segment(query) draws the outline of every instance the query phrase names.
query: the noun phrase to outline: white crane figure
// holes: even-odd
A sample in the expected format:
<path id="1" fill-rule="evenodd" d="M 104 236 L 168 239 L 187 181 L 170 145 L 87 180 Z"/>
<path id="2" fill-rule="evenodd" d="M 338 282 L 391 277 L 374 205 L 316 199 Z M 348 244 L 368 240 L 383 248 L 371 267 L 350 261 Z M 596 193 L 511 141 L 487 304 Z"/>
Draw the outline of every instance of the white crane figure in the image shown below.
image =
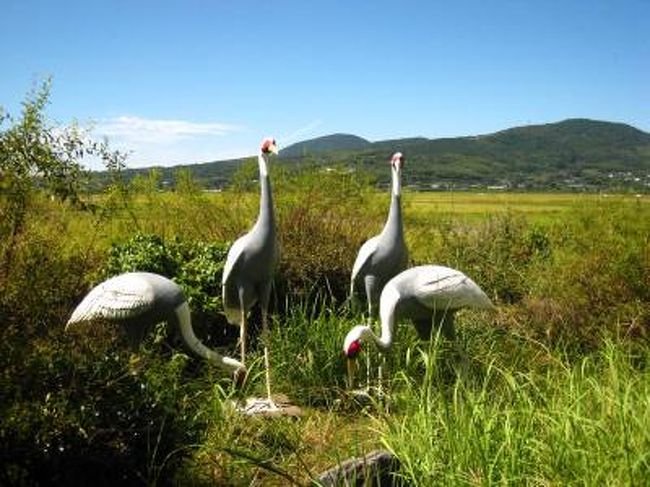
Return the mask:
<path id="1" fill-rule="evenodd" d="M 273 276 L 279 256 L 273 203 L 270 179 L 268 169 L 270 153 L 277 153 L 276 141 L 272 138 L 265 138 L 262 142 L 258 158 L 260 190 L 260 202 L 258 219 L 250 232 L 236 240 L 229 250 L 223 272 L 222 285 L 222 293 L 225 314 L 229 323 L 240 326 L 241 363 L 245 364 L 246 349 L 247 317 L 250 310 L 256 303 L 260 304 L 264 338 L 268 333 L 268 310 Z M 271 394 L 268 345 L 264 344 L 264 357 L 266 376 L 266 386 L 269 403 L 273 405 Z"/>
<path id="2" fill-rule="evenodd" d="M 454 322 L 455 313 L 462 308 L 495 309 L 494 305 L 477 284 L 460 271 L 443 266 L 425 265 L 407 269 L 390 280 L 385 286 L 381 294 L 380 303 L 381 337 L 377 336 L 369 326 L 359 325 L 352 328 L 345 338 L 343 348 L 348 360 L 348 369 L 350 384 L 353 378 L 353 361 L 361 351 L 361 342 L 372 341 L 382 354 L 389 352 L 393 344 L 395 324 L 401 319 L 411 319 L 421 340 L 430 340 L 432 330 L 439 327 L 444 335 L 451 340 L 455 339 Z"/>
<path id="3" fill-rule="evenodd" d="M 367 240 L 361 247 L 354 263 L 351 278 L 351 296 L 360 295 L 365 297 L 370 320 L 376 315 L 380 293 L 387 282 L 396 275 L 406 268 L 408 261 L 408 250 L 404 238 L 401 205 L 401 172 L 404 162 L 404 156 L 398 152 L 391 157 L 391 168 L 392 190 L 390 207 L 388 217 L 381 233 Z"/>
<path id="4" fill-rule="evenodd" d="M 406 268 L 408 261 L 408 251 L 404 238 L 401 204 L 401 171 L 404 164 L 404 157 L 400 152 L 396 152 L 391 159 L 391 201 L 388 217 L 381 233 L 367 240 L 361 247 L 353 266 L 350 291 L 351 297 L 362 296 L 367 306 L 368 316 L 368 324 L 371 325 L 377 313 L 378 304 L 381 291 L 387 282 L 393 277 Z M 370 365 L 370 357 L 366 355 L 366 373 L 367 387 L 369 387 Z"/>
<path id="5" fill-rule="evenodd" d="M 185 346 L 196 355 L 234 374 L 235 383 L 241 384 L 246 376 L 246 369 L 243 364 L 236 360 L 222 355 L 204 345 L 195 335 L 192 327 L 190 311 L 187 301 L 180 287 L 169 279 L 158 274 L 143 272 L 130 272 L 113 277 L 99 284 L 90 291 L 75 309 L 66 325 L 66 332 L 72 326 L 79 323 L 102 319 L 122 325 L 133 343 L 139 343 L 146 332 L 159 323 L 166 322 L 177 328 Z"/>

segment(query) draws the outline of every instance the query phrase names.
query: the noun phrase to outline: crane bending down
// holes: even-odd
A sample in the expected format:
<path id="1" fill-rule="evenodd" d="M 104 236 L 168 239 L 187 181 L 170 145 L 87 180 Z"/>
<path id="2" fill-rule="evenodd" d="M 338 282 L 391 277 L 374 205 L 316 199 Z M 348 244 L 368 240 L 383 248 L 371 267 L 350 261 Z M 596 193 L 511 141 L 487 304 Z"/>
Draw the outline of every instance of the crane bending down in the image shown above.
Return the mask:
<path id="1" fill-rule="evenodd" d="M 345 338 L 343 348 L 349 362 L 348 370 L 352 381 L 352 372 L 351 361 L 356 358 L 361 351 L 361 342 L 372 341 L 382 353 L 389 352 L 393 344 L 395 324 L 401 319 L 411 319 L 421 340 L 429 340 L 434 327 L 439 327 L 444 335 L 451 340 L 455 339 L 454 322 L 455 313 L 462 308 L 495 309 L 494 305 L 477 284 L 460 271 L 442 266 L 426 265 L 411 268 L 400 273 L 388 282 L 381 293 L 380 304 L 381 336 L 377 336 L 369 326 L 359 325 L 352 328 Z"/>
<path id="2" fill-rule="evenodd" d="M 276 141 L 272 138 L 265 138 L 262 142 L 258 158 L 260 190 L 260 202 L 258 219 L 250 232 L 236 240 L 229 250 L 223 272 L 222 291 L 224 310 L 229 323 L 240 326 L 241 362 L 245 365 L 247 324 L 247 316 L 251 308 L 259 301 L 262 317 L 263 333 L 266 337 L 268 330 L 268 309 L 273 275 L 279 257 L 270 179 L 268 171 L 269 153 L 277 153 Z M 268 347 L 265 343 L 264 350 L 267 396 L 272 405 L 271 394 Z"/>
<path id="3" fill-rule="evenodd" d="M 177 328 L 186 347 L 196 355 L 234 374 L 235 383 L 240 384 L 246 376 L 246 370 L 243 364 L 236 360 L 222 355 L 204 345 L 194 334 L 188 303 L 180 287 L 169 279 L 160 275 L 146 272 L 132 272 L 118 275 L 99 284 L 88 293 L 74 311 L 66 325 L 66 330 L 78 323 L 101 319 L 122 324 L 125 328 L 127 333 L 134 343 L 141 341 L 145 333 L 158 323 L 166 322 Z"/>
<path id="4" fill-rule="evenodd" d="M 378 302 L 382 289 L 389 280 L 406 268 L 408 261 L 408 250 L 404 239 L 401 206 L 401 172 L 404 162 L 404 156 L 398 152 L 391 157 L 391 168 L 392 190 L 390 207 L 388 217 L 382 232 L 366 241 L 360 248 L 352 270 L 350 291 L 352 296 L 361 294 L 365 297 L 370 321 L 376 315 Z"/>

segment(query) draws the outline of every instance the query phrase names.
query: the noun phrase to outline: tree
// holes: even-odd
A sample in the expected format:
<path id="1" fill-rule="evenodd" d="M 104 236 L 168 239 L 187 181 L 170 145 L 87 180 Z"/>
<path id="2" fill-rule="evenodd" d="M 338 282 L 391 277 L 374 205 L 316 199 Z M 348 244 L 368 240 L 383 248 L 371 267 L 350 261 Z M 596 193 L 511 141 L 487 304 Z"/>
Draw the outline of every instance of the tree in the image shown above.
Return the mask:
<path id="1" fill-rule="evenodd" d="M 93 208 L 83 199 L 83 186 L 89 176 L 81 162 L 85 156 L 100 158 L 108 170 L 119 173 L 124 167 L 125 154 L 109 149 L 107 141 L 95 142 L 88 136 L 88 132 L 75 124 L 65 127 L 57 126 L 48 121 L 44 113 L 50 97 L 51 80 L 47 79 L 29 92 L 22 104 L 22 113 L 20 119 L 15 119 L 0 108 L 0 239 L 4 244 L 0 251 L 0 276 L 5 276 L 11 263 L 14 244 L 24 228 L 27 213 L 35 195 L 39 192 L 44 192 L 62 201 L 67 201 L 76 207 L 83 209 Z"/>

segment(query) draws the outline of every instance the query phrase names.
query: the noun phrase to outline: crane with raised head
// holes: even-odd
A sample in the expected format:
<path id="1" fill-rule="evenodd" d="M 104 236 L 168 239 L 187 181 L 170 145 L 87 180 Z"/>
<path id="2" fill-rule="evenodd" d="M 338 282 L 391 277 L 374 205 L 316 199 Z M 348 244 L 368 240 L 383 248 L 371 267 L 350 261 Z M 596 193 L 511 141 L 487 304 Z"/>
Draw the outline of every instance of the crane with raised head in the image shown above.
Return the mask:
<path id="1" fill-rule="evenodd" d="M 389 213 L 383 229 L 380 234 L 369 239 L 361 246 L 353 266 L 350 292 L 352 296 L 362 296 L 365 300 L 370 321 L 376 314 L 380 293 L 387 282 L 393 277 L 406 268 L 408 261 L 408 251 L 404 237 L 401 203 L 401 171 L 404 164 L 404 156 L 398 151 L 391 157 L 391 199 Z"/>
<path id="2" fill-rule="evenodd" d="M 237 360 L 222 355 L 203 344 L 196 336 L 192 327 L 190 310 L 186 299 L 180 287 L 168 278 L 157 274 L 144 272 L 129 272 L 111 278 L 97 285 L 86 295 L 73 312 L 66 325 L 66 331 L 78 323 L 102 319 L 123 326 L 132 343 L 137 345 L 143 338 L 145 333 L 158 323 L 166 322 L 177 328 L 185 346 L 196 355 L 232 373 L 237 384 L 242 383 L 246 375 L 246 367 Z"/>
<path id="3" fill-rule="evenodd" d="M 439 328 L 445 337 L 451 340 L 455 339 L 454 319 L 456 312 L 464 308 L 495 309 L 492 302 L 479 286 L 462 272 L 443 266 L 425 265 L 407 269 L 391 279 L 385 286 L 380 297 L 380 306 L 381 336 L 377 336 L 368 325 L 358 325 L 352 328 L 345 338 L 343 348 L 348 361 L 349 380 L 351 384 L 353 367 L 352 361 L 357 358 L 362 349 L 362 342 L 372 342 L 382 354 L 389 352 L 393 343 L 396 322 L 409 318 L 413 324 L 421 340 L 430 340 L 432 331 Z"/>
<path id="4" fill-rule="evenodd" d="M 262 141 L 258 158 L 260 193 L 259 215 L 256 222 L 249 232 L 236 240 L 229 250 L 223 272 L 222 283 L 222 295 L 225 314 L 229 323 L 240 326 L 240 340 L 241 362 L 246 364 L 246 342 L 248 313 L 255 304 L 259 304 L 262 317 L 263 337 L 266 338 L 268 331 L 268 310 L 273 276 L 279 257 L 279 251 L 277 241 L 275 217 L 269 171 L 269 155 L 277 152 L 276 140 L 268 136 Z M 272 405 L 268 345 L 264 343 L 264 361 L 266 377 L 266 387 L 269 401 Z"/>

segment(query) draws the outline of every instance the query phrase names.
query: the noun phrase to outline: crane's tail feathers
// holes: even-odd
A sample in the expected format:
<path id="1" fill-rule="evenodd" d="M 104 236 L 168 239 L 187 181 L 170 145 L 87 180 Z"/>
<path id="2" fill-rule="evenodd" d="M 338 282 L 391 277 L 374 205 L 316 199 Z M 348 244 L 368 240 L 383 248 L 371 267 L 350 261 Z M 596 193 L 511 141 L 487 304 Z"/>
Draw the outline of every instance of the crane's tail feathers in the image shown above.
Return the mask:
<path id="1" fill-rule="evenodd" d="M 483 293 L 483 295 L 480 300 L 476 305 L 475 307 L 479 309 L 482 309 L 490 311 L 495 311 L 498 309 L 497 308 L 489 298 L 488 296 Z"/>
<path id="2" fill-rule="evenodd" d="M 89 311 L 86 306 L 84 300 L 79 306 L 75 309 L 67 322 L 65 326 L 65 331 L 70 330 L 71 326 L 80 323 L 91 320 L 94 316 Z"/>

